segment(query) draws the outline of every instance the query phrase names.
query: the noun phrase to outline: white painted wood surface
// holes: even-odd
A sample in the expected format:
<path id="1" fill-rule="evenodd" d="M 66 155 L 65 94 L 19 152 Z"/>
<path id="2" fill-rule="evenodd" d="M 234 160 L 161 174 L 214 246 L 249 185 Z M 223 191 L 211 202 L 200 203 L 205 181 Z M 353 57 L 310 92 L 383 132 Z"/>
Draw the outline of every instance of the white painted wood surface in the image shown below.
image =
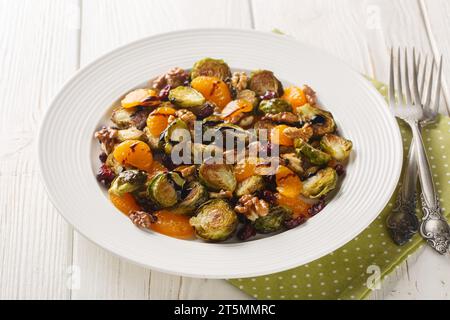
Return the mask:
<path id="1" fill-rule="evenodd" d="M 51 205 L 41 183 L 36 163 L 35 143 L 39 122 L 51 98 L 67 78 L 80 67 L 113 48 L 144 36 L 177 29 L 201 27 L 221 27 L 252 28 L 269 31 L 277 28 L 298 39 L 329 51 L 346 61 L 356 69 L 384 81 L 386 77 L 388 48 L 393 45 L 413 46 L 436 57 L 443 53 L 446 62 L 446 91 L 450 73 L 450 41 L 448 37 L 450 6 L 447 0 L 220 0 L 167 0 L 163 1 L 133 0 L 0 0 L 0 188 L 0 298 L 81 299 L 202 299 L 210 298 L 243 299 L 248 297 L 224 281 L 185 278 L 163 274 L 133 265 L 99 248 L 72 230 Z M 426 248 L 405 263 L 372 295 L 372 299 L 448 299 L 450 292 L 450 259 L 438 256 Z M 441 111 L 447 114 L 450 102 L 446 95 Z"/>

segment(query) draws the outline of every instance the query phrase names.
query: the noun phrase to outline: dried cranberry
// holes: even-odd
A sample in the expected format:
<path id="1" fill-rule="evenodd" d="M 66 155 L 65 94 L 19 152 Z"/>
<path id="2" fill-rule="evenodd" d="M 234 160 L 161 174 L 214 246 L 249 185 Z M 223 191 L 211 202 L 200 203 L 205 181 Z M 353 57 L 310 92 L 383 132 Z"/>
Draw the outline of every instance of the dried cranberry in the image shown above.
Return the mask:
<path id="1" fill-rule="evenodd" d="M 287 219 L 284 223 L 285 228 L 288 229 L 292 229 L 297 227 L 300 225 L 304 224 L 307 220 L 305 217 L 301 216 L 299 216 L 299 217 L 288 220 Z"/>
<path id="2" fill-rule="evenodd" d="M 114 179 L 115 178 L 115 174 L 110 167 L 105 164 L 103 164 L 100 168 L 96 177 L 98 181 L 104 185 L 104 186 L 109 187 Z"/>
<path id="3" fill-rule="evenodd" d="M 263 190 L 260 195 L 260 199 L 262 199 L 269 203 L 271 205 L 275 205 L 277 201 L 277 199 L 272 191 L 268 190 Z"/>
<path id="4" fill-rule="evenodd" d="M 344 175 L 345 173 L 345 169 L 343 165 L 339 164 L 337 164 L 334 169 L 335 169 L 336 173 L 340 176 Z"/>
<path id="5" fill-rule="evenodd" d="M 244 241 L 245 241 L 256 235 L 256 230 L 251 223 L 247 223 L 238 231 L 237 236 L 239 240 Z"/>
<path id="6" fill-rule="evenodd" d="M 316 215 L 317 214 L 325 208 L 326 204 L 324 200 L 320 200 L 320 201 L 313 205 L 308 209 L 308 213 L 311 217 Z"/>
<path id="7" fill-rule="evenodd" d="M 107 159 L 108 156 L 107 155 L 105 152 L 102 152 L 99 156 L 99 160 L 103 163 L 105 163 Z"/>
<path id="8" fill-rule="evenodd" d="M 263 94 L 265 95 L 260 96 L 260 99 L 263 100 L 268 100 L 276 98 L 279 95 L 276 92 L 272 91 L 267 91 Z"/>
<path id="9" fill-rule="evenodd" d="M 201 120 L 206 118 L 210 116 L 214 113 L 214 106 L 210 103 L 208 102 L 207 101 L 199 111 L 197 115 L 197 118 Z"/>
<path id="10" fill-rule="evenodd" d="M 159 92 L 158 97 L 161 100 L 168 100 L 169 91 L 173 88 L 169 85 L 167 85 Z"/>

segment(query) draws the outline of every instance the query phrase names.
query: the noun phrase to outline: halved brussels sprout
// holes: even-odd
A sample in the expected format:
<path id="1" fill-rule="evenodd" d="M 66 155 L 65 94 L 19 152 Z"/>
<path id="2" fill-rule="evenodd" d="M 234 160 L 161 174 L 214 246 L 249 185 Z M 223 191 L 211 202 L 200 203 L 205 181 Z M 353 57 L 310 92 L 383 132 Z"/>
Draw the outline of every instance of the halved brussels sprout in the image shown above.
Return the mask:
<path id="1" fill-rule="evenodd" d="M 292 107 L 289 102 L 286 101 L 278 98 L 273 98 L 275 99 L 266 100 L 262 100 L 260 103 L 258 108 L 261 113 L 266 114 L 276 114 L 284 112 L 290 112 L 292 111 Z"/>
<path id="2" fill-rule="evenodd" d="M 173 212 L 179 214 L 192 215 L 196 211 L 199 206 L 208 200 L 209 195 L 205 187 L 200 183 L 196 181 L 191 181 L 185 190 L 187 194 L 181 201 L 172 211 Z"/>
<path id="3" fill-rule="evenodd" d="M 302 195 L 306 197 L 314 199 L 315 198 L 319 198 L 324 196 L 334 189 L 335 189 L 337 182 L 338 177 L 336 172 L 332 167 L 328 167 L 317 172 L 317 174 L 307 179 L 303 183 Z"/>
<path id="4" fill-rule="evenodd" d="M 224 80 L 231 77 L 231 72 L 229 67 L 224 61 L 220 59 L 204 58 L 204 59 L 197 61 L 194 65 L 191 71 L 191 80 L 199 76 L 210 76 L 218 78 Z"/>
<path id="5" fill-rule="evenodd" d="M 113 181 L 109 190 L 109 192 L 117 195 L 121 196 L 126 193 L 134 192 L 144 185 L 147 179 L 147 175 L 145 172 L 137 170 L 127 170 L 119 173 L 117 177 Z"/>
<path id="6" fill-rule="evenodd" d="M 249 89 L 255 92 L 259 96 L 263 96 L 267 91 L 276 92 L 280 98 L 283 93 L 283 87 L 280 81 L 274 76 L 273 72 L 266 70 L 258 70 L 253 72 L 252 73 L 249 82 Z"/>
<path id="7" fill-rule="evenodd" d="M 238 223 L 238 219 L 236 214 L 228 203 L 221 199 L 215 199 L 207 202 L 199 208 L 196 215 L 190 219 L 190 223 L 195 229 L 197 236 L 205 240 L 212 241 L 223 241 L 230 237 L 236 229 Z"/>
<path id="8" fill-rule="evenodd" d="M 255 92 L 251 90 L 247 89 L 245 89 L 237 93 L 236 99 L 242 99 L 247 101 L 251 103 L 254 107 L 257 105 L 258 101 L 258 97 L 257 97 Z"/>
<path id="9" fill-rule="evenodd" d="M 158 207 L 163 208 L 167 208 L 175 205 L 178 201 L 180 192 L 183 187 L 185 181 L 178 174 L 173 172 L 167 173 L 161 173 L 156 175 L 150 182 L 148 186 L 147 193 L 149 197 Z"/>
<path id="10" fill-rule="evenodd" d="M 292 211 L 286 207 L 278 206 L 270 209 L 269 214 L 265 216 L 259 218 L 254 222 L 254 226 L 257 232 L 265 234 L 270 233 L 277 232 L 283 228 L 283 223 L 288 220 L 292 217 Z"/>
<path id="11" fill-rule="evenodd" d="M 309 161 L 311 164 L 318 165 L 320 166 L 325 165 L 331 160 L 331 156 L 328 154 L 320 150 L 315 148 L 301 139 L 296 139 L 295 142 L 295 146 L 297 153 L 297 154 L 305 156 Z"/>
<path id="12" fill-rule="evenodd" d="M 203 163 L 199 168 L 199 177 L 200 179 L 206 187 L 214 191 L 218 191 L 222 190 L 234 192 L 236 188 L 237 183 L 232 166 L 227 164 Z"/>
<path id="13" fill-rule="evenodd" d="M 321 148 L 335 159 L 339 161 L 343 161 L 348 158 L 352 149 L 353 145 L 351 141 L 339 136 L 332 134 L 327 134 L 322 137 L 320 144 Z"/>
<path id="14" fill-rule="evenodd" d="M 115 110 L 114 110 L 111 117 L 112 122 L 119 128 L 121 129 L 125 129 L 131 126 L 132 120 L 132 116 L 134 112 L 132 109 L 119 108 Z"/>
<path id="15" fill-rule="evenodd" d="M 180 119 L 176 119 L 168 125 L 168 127 L 161 133 L 159 143 L 160 148 L 167 154 L 170 154 L 174 145 L 179 143 L 183 141 L 191 139 L 191 135 L 189 129 L 187 125 L 184 121 Z"/>
<path id="16" fill-rule="evenodd" d="M 301 157 L 294 153 L 285 153 L 280 155 L 281 160 L 282 159 L 281 163 L 296 173 L 297 175 L 302 176 L 304 172 L 304 170 Z"/>
<path id="17" fill-rule="evenodd" d="M 336 129 L 336 125 L 333 117 L 331 113 L 321 109 L 314 107 L 309 104 L 306 104 L 296 109 L 296 111 L 299 116 L 301 121 L 310 123 L 313 127 L 315 136 L 321 136 L 327 133 L 333 133 Z"/>
<path id="18" fill-rule="evenodd" d="M 139 130 L 138 129 L 134 127 L 131 127 L 127 129 L 118 130 L 118 132 L 117 136 L 118 140 L 122 142 L 128 140 L 143 140 L 145 139 L 145 135 L 143 131 Z"/>
<path id="19" fill-rule="evenodd" d="M 174 104 L 179 107 L 186 108 L 190 108 L 202 106 L 206 101 L 202 94 L 196 90 L 190 87 L 180 86 L 176 88 L 171 90 L 170 90 L 168 98 Z"/>
<path id="20" fill-rule="evenodd" d="M 236 190 L 236 197 L 240 197 L 244 195 L 249 195 L 261 190 L 263 190 L 265 186 L 265 182 L 263 177 L 258 175 L 254 175 L 246 179 L 238 184 Z"/>

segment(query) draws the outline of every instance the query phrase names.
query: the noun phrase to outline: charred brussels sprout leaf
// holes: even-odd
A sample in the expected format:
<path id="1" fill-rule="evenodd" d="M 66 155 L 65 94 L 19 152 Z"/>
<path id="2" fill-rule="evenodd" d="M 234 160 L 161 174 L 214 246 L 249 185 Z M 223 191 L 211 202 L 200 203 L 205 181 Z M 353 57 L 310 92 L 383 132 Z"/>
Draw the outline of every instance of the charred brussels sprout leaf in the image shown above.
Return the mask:
<path id="1" fill-rule="evenodd" d="M 329 154 L 335 159 L 339 161 L 345 161 L 349 156 L 353 146 L 351 141 L 339 136 L 331 134 L 327 134 L 322 137 L 320 144 L 322 150 Z"/>
<path id="2" fill-rule="evenodd" d="M 301 157 L 294 153 L 284 153 L 286 154 L 281 154 L 280 157 L 282 159 L 282 163 L 287 167 L 293 171 L 298 175 L 301 176 L 304 174 L 304 170 Z"/>
<path id="3" fill-rule="evenodd" d="M 275 99 L 266 100 L 262 100 L 259 105 L 259 111 L 264 114 L 277 114 L 283 112 L 291 112 L 292 110 L 292 106 L 287 101 L 277 98 L 273 98 Z"/>
<path id="4" fill-rule="evenodd" d="M 118 133 L 117 137 L 119 141 L 134 140 L 142 140 L 146 137 L 145 136 L 144 132 L 134 127 L 129 127 L 131 128 L 119 130 Z"/>
<path id="5" fill-rule="evenodd" d="M 145 172 L 137 170 L 127 170 L 122 172 L 115 178 L 110 187 L 109 192 L 121 196 L 126 193 L 134 192 L 135 191 L 144 185 L 147 179 L 147 175 Z"/>
<path id="6" fill-rule="evenodd" d="M 169 173 L 161 173 L 155 176 L 150 182 L 148 186 L 147 193 L 149 197 L 158 207 L 163 208 L 167 208 L 173 206 L 178 202 L 180 190 L 181 190 L 184 184 L 184 180 L 176 173 L 171 172 Z"/>
<path id="7" fill-rule="evenodd" d="M 271 209 L 268 215 L 259 218 L 254 222 L 254 226 L 257 232 L 265 234 L 280 231 L 283 227 L 283 223 L 288 220 L 292 217 L 292 212 L 288 209 L 284 207 L 278 206 Z"/>
<path id="8" fill-rule="evenodd" d="M 338 177 L 336 171 L 332 168 L 328 167 L 317 172 L 317 174 L 309 178 L 303 182 L 303 186 L 302 193 L 305 197 L 312 198 L 319 198 L 324 196 L 334 189 L 335 189 L 337 182 Z"/>
<path id="9" fill-rule="evenodd" d="M 331 113 L 310 105 L 311 104 L 306 104 L 296 109 L 297 113 L 299 116 L 301 121 L 310 123 L 313 127 L 315 136 L 322 136 L 327 133 L 333 133 L 336 129 L 336 125 L 333 117 Z"/>
<path id="10" fill-rule="evenodd" d="M 197 61 L 194 65 L 191 72 L 191 80 L 199 76 L 209 76 L 218 78 L 224 80 L 231 77 L 231 72 L 229 67 L 224 61 L 220 59 L 204 58 L 204 59 Z"/>
<path id="11" fill-rule="evenodd" d="M 313 147 L 309 144 L 305 142 L 301 139 L 296 139 L 295 142 L 295 146 L 298 154 L 301 155 L 305 156 L 309 161 L 312 164 L 320 166 L 325 165 L 331 160 L 331 156 L 328 154 L 320 150 Z"/>
<path id="12" fill-rule="evenodd" d="M 186 108 L 192 108 L 202 106 L 206 101 L 202 94 L 196 90 L 190 87 L 180 86 L 176 88 L 171 90 L 170 90 L 168 98 L 173 103 L 179 107 Z"/>
<path id="13" fill-rule="evenodd" d="M 161 133 L 160 140 L 160 147 L 166 154 L 170 154 L 172 150 L 173 146 L 181 142 L 191 140 L 191 135 L 187 125 L 184 121 L 180 119 L 176 119 L 168 125 L 168 127 Z"/>
<path id="14" fill-rule="evenodd" d="M 232 165 L 222 164 L 213 164 L 203 163 L 199 169 L 199 177 L 206 187 L 215 191 L 219 191 L 224 190 L 233 192 L 236 188 L 237 184 Z"/>
<path id="15" fill-rule="evenodd" d="M 119 108 L 119 109 L 114 110 L 111 117 L 111 121 L 119 128 L 121 129 L 125 129 L 131 126 L 133 121 L 132 120 L 132 116 L 134 112 L 130 109 Z"/>
<path id="16" fill-rule="evenodd" d="M 277 95 L 281 97 L 283 93 L 283 87 L 280 81 L 274 76 L 273 72 L 266 70 L 257 70 L 252 73 L 249 82 L 249 89 L 255 92 L 257 96 L 262 96 L 268 91 L 277 93 Z"/>
<path id="17" fill-rule="evenodd" d="M 265 186 L 265 182 L 263 177 L 261 176 L 256 175 L 248 178 L 238 184 L 236 190 L 236 197 L 240 197 L 244 195 L 248 195 L 253 194 L 258 191 L 263 190 Z"/>
<path id="18" fill-rule="evenodd" d="M 223 241 L 230 237 L 236 229 L 238 222 L 237 216 L 230 206 L 226 201 L 220 199 L 216 199 L 207 202 L 202 206 L 199 209 L 196 216 L 190 219 L 190 223 L 195 229 L 197 236 L 205 240 L 212 241 Z"/>
<path id="19" fill-rule="evenodd" d="M 192 215 L 197 209 L 201 204 L 208 200 L 209 195 L 207 191 L 203 185 L 196 181 L 192 181 L 187 187 L 186 190 L 187 195 L 182 200 L 179 204 L 173 211 L 174 213 L 181 214 Z"/>

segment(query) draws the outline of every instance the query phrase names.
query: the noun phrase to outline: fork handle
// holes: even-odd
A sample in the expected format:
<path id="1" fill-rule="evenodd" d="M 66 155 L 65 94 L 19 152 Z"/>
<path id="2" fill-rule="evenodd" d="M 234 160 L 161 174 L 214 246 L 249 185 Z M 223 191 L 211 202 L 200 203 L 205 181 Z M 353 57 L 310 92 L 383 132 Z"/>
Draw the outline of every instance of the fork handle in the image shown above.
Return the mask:
<path id="1" fill-rule="evenodd" d="M 403 175 L 401 191 L 401 199 L 412 204 L 415 211 L 416 201 L 416 192 L 418 173 L 417 160 L 415 149 L 416 151 L 414 140 L 411 140 L 409 151 L 407 158 L 406 167 L 405 171 Z M 415 214 L 413 210 L 412 214 Z"/>
<path id="2" fill-rule="evenodd" d="M 421 184 L 423 199 L 428 207 L 428 208 L 433 209 L 437 209 L 438 205 L 431 169 L 426 153 L 418 121 L 408 121 L 410 126 L 413 134 L 413 138 L 414 144 L 416 151 L 416 158 L 418 167 L 419 175 L 419 179 Z"/>

